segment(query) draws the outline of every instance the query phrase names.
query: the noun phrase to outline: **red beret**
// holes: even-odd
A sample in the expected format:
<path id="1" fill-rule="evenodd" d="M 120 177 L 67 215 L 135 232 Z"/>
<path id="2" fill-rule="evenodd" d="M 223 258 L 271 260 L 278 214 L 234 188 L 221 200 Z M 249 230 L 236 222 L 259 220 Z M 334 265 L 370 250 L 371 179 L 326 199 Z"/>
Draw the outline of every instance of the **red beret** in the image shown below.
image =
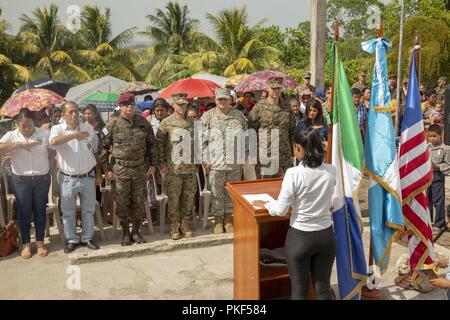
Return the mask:
<path id="1" fill-rule="evenodd" d="M 128 102 L 132 102 L 135 103 L 135 97 L 132 93 L 126 92 L 122 94 L 121 94 L 118 100 L 118 105 L 123 105 Z"/>

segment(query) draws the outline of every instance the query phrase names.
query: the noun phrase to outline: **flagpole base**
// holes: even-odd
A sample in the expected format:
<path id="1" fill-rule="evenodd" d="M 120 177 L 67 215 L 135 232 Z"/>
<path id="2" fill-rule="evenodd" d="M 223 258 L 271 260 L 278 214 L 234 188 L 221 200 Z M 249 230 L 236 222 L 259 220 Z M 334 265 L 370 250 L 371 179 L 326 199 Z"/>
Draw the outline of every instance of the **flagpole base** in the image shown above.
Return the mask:
<path id="1" fill-rule="evenodd" d="M 361 291 L 361 300 L 386 300 L 379 289 L 370 289 L 366 287 L 368 286 L 364 286 Z"/>

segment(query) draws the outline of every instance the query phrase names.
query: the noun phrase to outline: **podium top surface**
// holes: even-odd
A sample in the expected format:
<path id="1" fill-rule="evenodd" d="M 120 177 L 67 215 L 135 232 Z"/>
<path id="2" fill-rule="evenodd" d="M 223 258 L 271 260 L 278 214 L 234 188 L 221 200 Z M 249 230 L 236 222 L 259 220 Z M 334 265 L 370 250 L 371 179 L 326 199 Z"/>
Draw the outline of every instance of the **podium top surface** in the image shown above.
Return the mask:
<path id="1" fill-rule="evenodd" d="M 244 208 L 246 212 L 256 220 L 265 220 L 269 218 L 272 220 L 285 220 L 289 219 L 289 215 L 282 217 L 273 217 L 269 215 L 266 209 L 257 209 L 244 198 L 243 195 L 262 194 L 268 194 L 276 200 L 278 197 L 280 192 L 283 179 L 281 178 L 274 179 L 270 179 L 246 181 L 241 181 L 228 183 L 225 188 L 229 193 L 232 199 L 240 204 Z"/>

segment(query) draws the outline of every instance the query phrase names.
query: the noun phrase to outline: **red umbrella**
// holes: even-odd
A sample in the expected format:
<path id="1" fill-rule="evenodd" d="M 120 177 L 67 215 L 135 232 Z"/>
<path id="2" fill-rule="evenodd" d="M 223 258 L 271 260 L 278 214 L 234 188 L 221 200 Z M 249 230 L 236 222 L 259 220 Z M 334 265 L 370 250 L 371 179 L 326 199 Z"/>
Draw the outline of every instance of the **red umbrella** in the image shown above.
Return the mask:
<path id="1" fill-rule="evenodd" d="M 45 108 L 49 108 L 57 104 L 62 104 L 65 100 L 60 96 L 54 92 L 46 89 L 28 89 L 13 96 L 6 101 L 3 106 L 0 110 L 0 115 L 4 115 L 12 117 L 18 114 L 21 108 L 27 107 L 31 111 L 38 111 Z"/>
<path id="2" fill-rule="evenodd" d="M 167 87 L 168 88 L 163 89 L 160 95 L 161 98 L 168 99 L 172 98 L 172 94 L 180 93 L 184 93 L 188 94 L 188 99 L 192 99 L 196 97 L 213 97 L 216 89 L 221 88 L 218 84 L 208 80 L 187 78 L 187 79 L 178 80 Z"/>

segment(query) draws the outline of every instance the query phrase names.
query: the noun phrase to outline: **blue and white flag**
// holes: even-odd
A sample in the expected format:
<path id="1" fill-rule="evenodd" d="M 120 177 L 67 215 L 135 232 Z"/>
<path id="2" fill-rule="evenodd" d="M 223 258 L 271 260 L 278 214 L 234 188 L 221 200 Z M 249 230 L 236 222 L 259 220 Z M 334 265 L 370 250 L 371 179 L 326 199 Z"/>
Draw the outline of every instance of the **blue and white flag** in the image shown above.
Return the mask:
<path id="1" fill-rule="evenodd" d="M 372 248 L 376 264 L 380 269 L 382 275 L 386 270 L 389 263 L 390 252 L 392 243 L 404 230 L 404 222 L 401 204 L 401 189 L 398 158 L 395 143 L 395 137 L 392 120 L 391 109 L 391 97 L 388 82 L 388 72 L 386 54 L 393 46 L 385 36 L 361 43 L 363 50 L 371 54 L 375 54 L 375 59 L 366 137 L 365 146 L 366 171 L 370 179 L 369 190 L 369 208 Z"/>

